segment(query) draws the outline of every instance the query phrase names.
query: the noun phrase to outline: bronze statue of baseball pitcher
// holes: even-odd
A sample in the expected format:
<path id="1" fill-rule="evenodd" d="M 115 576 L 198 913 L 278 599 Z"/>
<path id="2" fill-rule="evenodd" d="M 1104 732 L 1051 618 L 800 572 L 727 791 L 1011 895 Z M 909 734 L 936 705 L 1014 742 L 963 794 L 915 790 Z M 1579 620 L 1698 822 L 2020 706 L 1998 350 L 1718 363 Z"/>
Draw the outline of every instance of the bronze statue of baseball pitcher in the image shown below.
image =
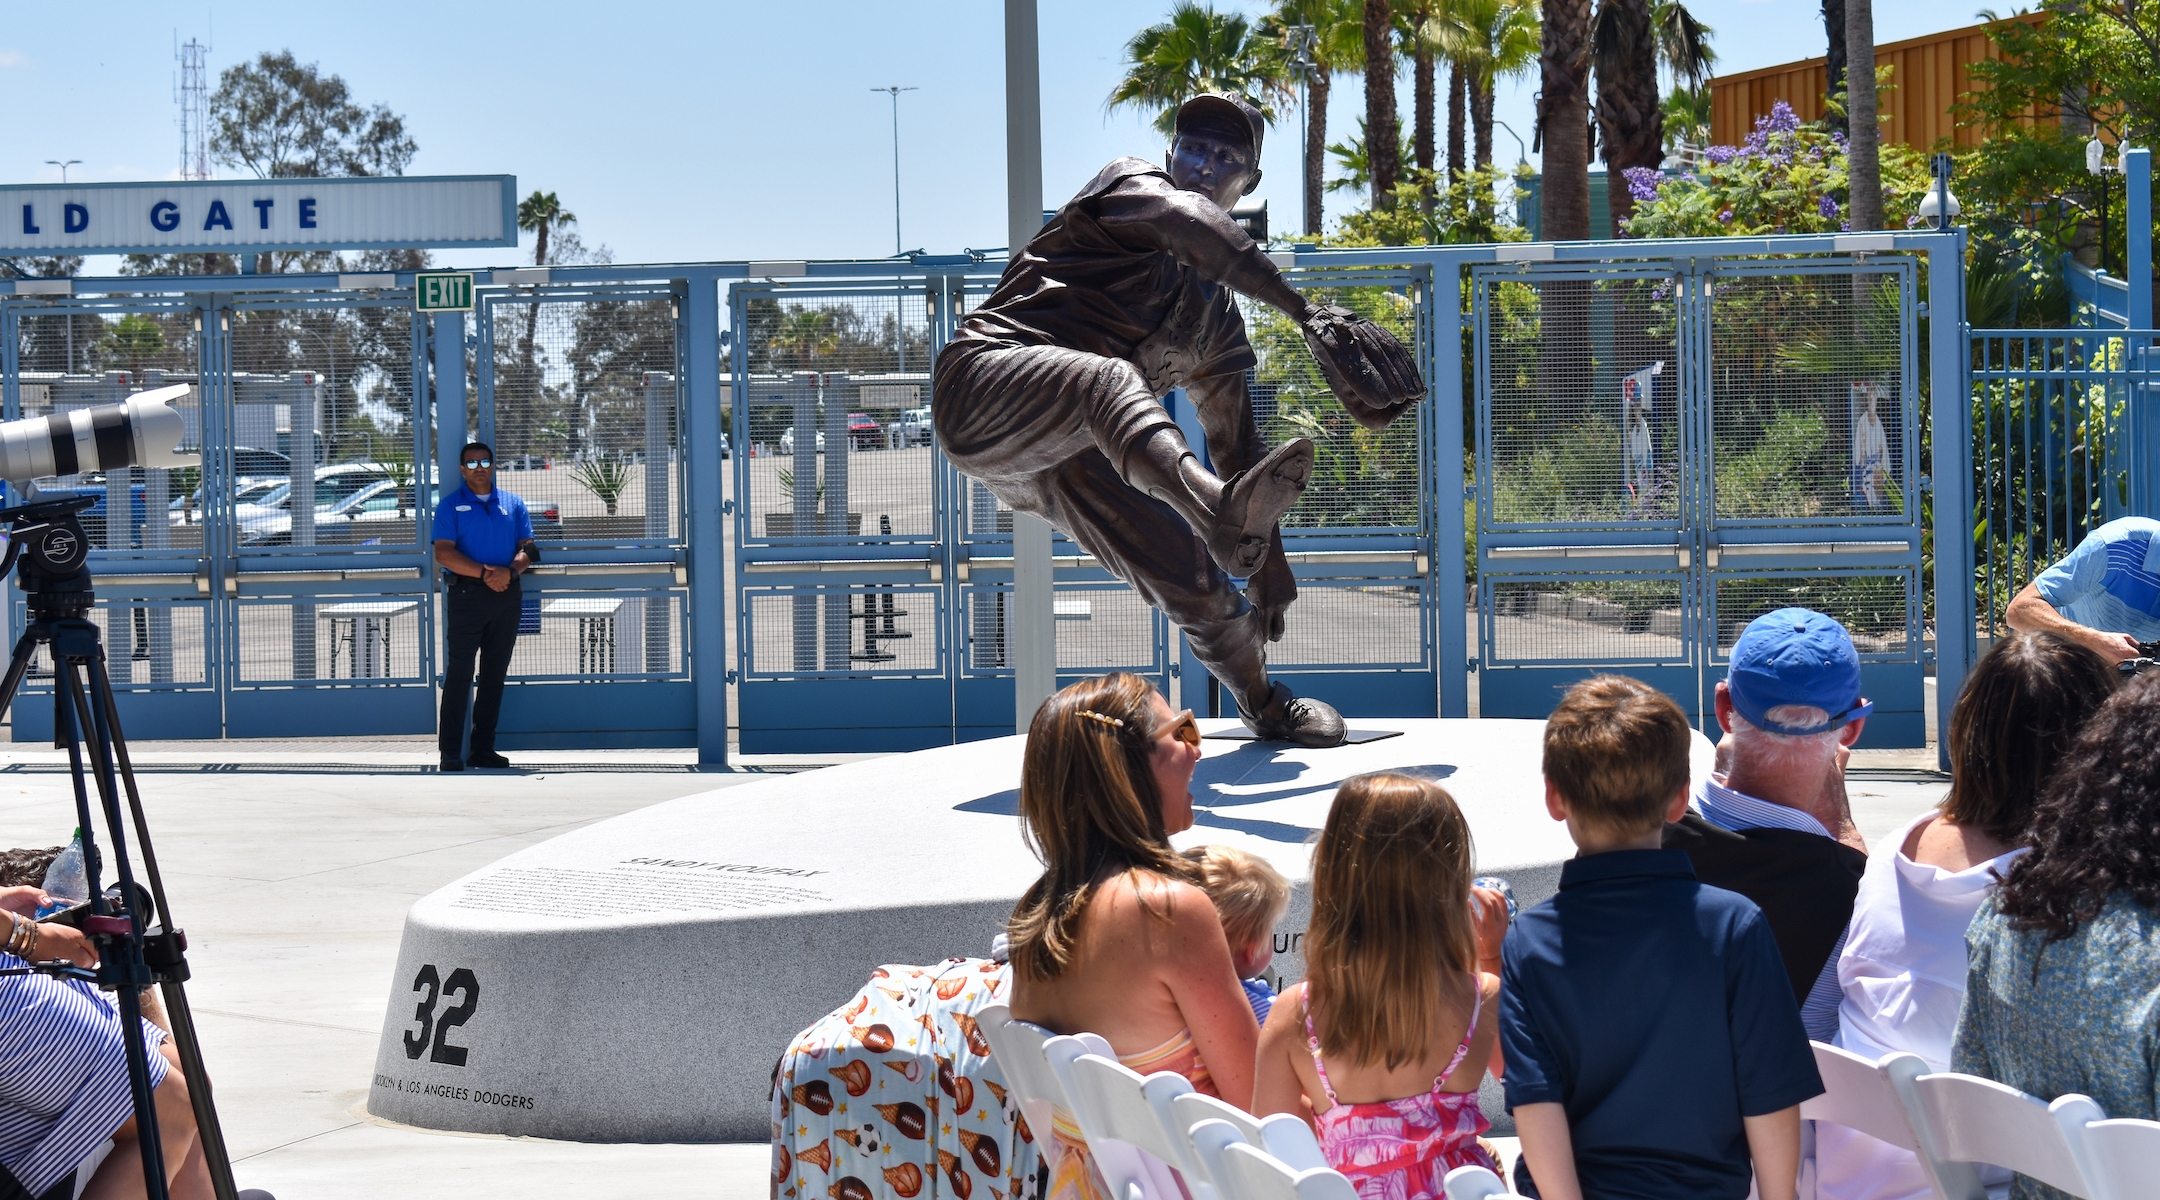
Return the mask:
<path id="1" fill-rule="evenodd" d="M 1012 257 L 994 293 L 968 315 L 935 363 L 932 420 L 950 460 L 1016 510 L 1038 514 L 1065 533 L 1185 631 L 1195 655 L 1229 691 L 1245 724 L 1259 737 L 1319 747 L 1341 744 L 1345 726 L 1334 708 L 1269 680 L 1263 646 L 1282 637 L 1285 611 L 1297 594 L 1276 521 L 1300 496 L 1312 468 L 1314 444 L 1300 437 L 1270 450 L 1254 423 L 1244 376 L 1256 361 L 1233 292 L 1270 304 L 1297 321 L 1334 394 L 1364 427 L 1383 429 L 1425 393 L 1412 355 L 1385 330 L 1342 309 L 1309 304 L 1225 210 L 1257 186 L 1264 119 L 1242 98 L 1206 94 L 1180 106 L 1166 169 L 1132 157 L 1111 162 Z M 1202 466 L 1160 399 L 1183 386 L 1199 417 L 1216 474 Z M 1250 578 L 1242 593 L 1231 578 Z"/>

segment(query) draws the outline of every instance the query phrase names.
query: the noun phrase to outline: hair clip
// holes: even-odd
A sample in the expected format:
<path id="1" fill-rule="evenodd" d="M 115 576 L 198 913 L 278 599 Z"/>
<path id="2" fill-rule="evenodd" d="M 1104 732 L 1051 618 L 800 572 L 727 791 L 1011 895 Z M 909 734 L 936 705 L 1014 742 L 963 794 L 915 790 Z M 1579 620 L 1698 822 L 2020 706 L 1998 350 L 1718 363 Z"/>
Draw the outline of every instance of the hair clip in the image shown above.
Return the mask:
<path id="1" fill-rule="evenodd" d="M 1114 729 L 1122 729 L 1126 723 L 1121 719 L 1116 718 L 1091 710 L 1078 710 L 1076 715 L 1097 722 Z"/>

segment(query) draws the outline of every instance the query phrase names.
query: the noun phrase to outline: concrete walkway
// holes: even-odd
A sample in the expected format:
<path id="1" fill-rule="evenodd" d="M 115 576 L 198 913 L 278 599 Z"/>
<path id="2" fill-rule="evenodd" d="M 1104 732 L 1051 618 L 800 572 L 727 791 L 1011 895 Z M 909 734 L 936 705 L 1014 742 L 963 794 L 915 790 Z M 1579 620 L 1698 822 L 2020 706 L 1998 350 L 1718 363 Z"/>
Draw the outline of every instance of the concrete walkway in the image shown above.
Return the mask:
<path id="1" fill-rule="evenodd" d="M 190 936 L 194 980 L 189 987 L 240 1187 L 266 1187 L 284 1200 L 356 1200 L 424 1189 L 452 1194 L 645 1198 L 682 1195 L 758 1198 L 767 1195 L 766 1145 L 605 1145 L 453 1135 L 379 1123 L 361 1110 L 393 981 L 391 976 L 406 908 L 447 881 L 537 842 L 592 822 L 669 799 L 836 760 L 759 758 L 722 773 L 695 770 L 689 752 L 584 752 L 514 755 L 527 770 L 440 775 L 427 739 L 326 740 L 298 742 L 138 743 L 144 799 L 173 905 Z M 64 842 L 74 822 L 63 756 L 34 744 L 0 749 L 0 848 Z M 1939 798 L 1944 783 L 1902 760 L 1859 758 L 1851 779 L 1856 818 L 1871 842 Z"/>

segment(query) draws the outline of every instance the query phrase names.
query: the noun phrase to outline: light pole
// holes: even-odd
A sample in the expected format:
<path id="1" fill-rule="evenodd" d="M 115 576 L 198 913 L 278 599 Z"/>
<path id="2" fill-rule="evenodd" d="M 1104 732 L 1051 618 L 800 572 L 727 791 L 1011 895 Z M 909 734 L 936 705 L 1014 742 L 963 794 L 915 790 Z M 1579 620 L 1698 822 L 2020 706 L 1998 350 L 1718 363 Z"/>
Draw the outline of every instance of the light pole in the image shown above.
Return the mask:
<path id="1" fill-rule="evenodd" d="M 1289 51 L 1291 69 L 1299 82 L 1300 94 L 1300 110 L 1305 119 L 1301 130 L 1300 183 L 1301 192 L 1306 187 L 1305 164 L 1309 155 L 1309 138 L 1311 122 L 1309 90 L 1316 64 L 1316 31 L 1314 25 L 1302 24 L 1289 27 L 1285 32 L 1286 46 Z M 1314 224 L 1308 212 L 1306 224 Z"/>
<path id="2" fill-rule="evenodd" d="M 45 160 L 47 165 L 55 165 L 61 169 L 63 186 L 67 184 L 67 169 L 73 165 L 80 165 L 83 160 Z"/>
<path id="3" fill-rule="evenodd" d="M 895 256 L 903 254 L 901 227 L 899 146 L 897 116 L 897 101 L 899 93 L 920 89 L 915 87 L 890 86 L 870 88 L 874 92 L 887 93 L 891 98 L 892 106 L 893 153 L 895 209 Z"/>

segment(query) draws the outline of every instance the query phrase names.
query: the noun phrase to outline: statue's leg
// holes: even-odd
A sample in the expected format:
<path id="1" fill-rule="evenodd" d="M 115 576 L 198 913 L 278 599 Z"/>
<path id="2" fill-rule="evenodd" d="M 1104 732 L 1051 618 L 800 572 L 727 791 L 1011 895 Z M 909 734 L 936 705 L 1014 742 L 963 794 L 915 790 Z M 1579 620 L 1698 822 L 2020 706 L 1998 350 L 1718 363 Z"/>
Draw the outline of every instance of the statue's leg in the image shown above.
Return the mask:
<path id="1" fill-rule="evenodd" d="M 1226 572 L 1242 577 L 1253 574 L 1268 553 L 1275 521 L 1300 495 L 1311 468 L 1313 446 L 1306 439 L 1293 439 L 1225 482 L 1203 468 L 1168 413 L 1132 363 L 1055 346 L 957 346 L 939 357 L 935 403 L 937 429 L 948 454 L 963 471 L 987 483 L 1028 478 L 1072 457 L 1081 433 L 1115 466 L 1118 478 L 1167 505 L 1205 544 L 1208 552 Z"/>
<path id="2" fill-rule="evenodd" d="M 1045 506 L 1043 514 L 1120 579 L 1125 581 L 1186 634 L 1194 654 L 1228 691 L 1248 725 L 1264 737 L 1323 747 L 1341 743 L 1345 734 L 1340 716 L 1325 703 L 1295 697 L 1284 684 L 1269 681 L 1264 654 L 1266 629 L 1260 615 L 1217 566 L 1199 540 L 1183 529 L 1174 508 L 1129 486 L 1101 453 L 1090 449 L 1031 482 L 1029 497 Z"/>

